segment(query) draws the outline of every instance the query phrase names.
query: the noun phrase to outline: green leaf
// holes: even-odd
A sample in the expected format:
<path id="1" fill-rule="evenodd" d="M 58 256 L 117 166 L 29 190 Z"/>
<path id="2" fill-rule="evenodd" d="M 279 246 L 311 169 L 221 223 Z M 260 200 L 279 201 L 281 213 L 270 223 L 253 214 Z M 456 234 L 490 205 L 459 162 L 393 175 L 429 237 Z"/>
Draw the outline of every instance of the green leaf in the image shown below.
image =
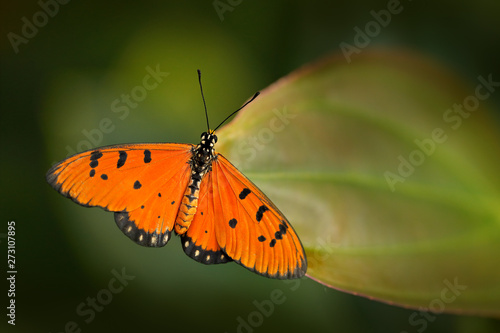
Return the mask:
<path id="1" fill-rule="evenodd" d="M 466 87 L 454 76 L 433 63 L 408 53 L 366 51 L 350 64 L 340 57 L 331 57 L 297 71 L 264 90 L 258 98 L 237 115 L 233 121 L 218 132 L 218 149 L 268 195 L 289 219 L 302 241 L 308 256 L 308 276 L 328 286 L 405 307 L 426 308 L 436 312 L 456 312 L 494 316 L 500 316 L 500 221 L 499 130 L 488 108 L 488 99 L 500 85 L 490 73 L 478 73 L 478 79 Z"/>

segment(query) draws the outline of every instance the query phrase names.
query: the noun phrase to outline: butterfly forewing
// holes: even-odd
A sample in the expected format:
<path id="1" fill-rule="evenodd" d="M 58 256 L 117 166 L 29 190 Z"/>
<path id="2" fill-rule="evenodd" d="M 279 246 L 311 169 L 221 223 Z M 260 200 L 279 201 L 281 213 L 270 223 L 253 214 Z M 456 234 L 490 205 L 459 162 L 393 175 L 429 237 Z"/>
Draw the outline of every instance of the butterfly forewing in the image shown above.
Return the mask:
<path id="1" fill-rule="evenodd" d="M 188 163 L 192 155 L 191 150 L 193 146 L 186 144 L 132 144 L 103 147 L 84 152 L 73 156 L 53 166 L 47 173 L 47 180 L 56 190 L 80 204 L 86 206 L 97 206 L 115 212 L 115 220 L 122 231 L 139 244 L 149 246 L 163 246 L 168 241 L 179 206 L 182 195 L 189 179 L 190 167 Z"/>

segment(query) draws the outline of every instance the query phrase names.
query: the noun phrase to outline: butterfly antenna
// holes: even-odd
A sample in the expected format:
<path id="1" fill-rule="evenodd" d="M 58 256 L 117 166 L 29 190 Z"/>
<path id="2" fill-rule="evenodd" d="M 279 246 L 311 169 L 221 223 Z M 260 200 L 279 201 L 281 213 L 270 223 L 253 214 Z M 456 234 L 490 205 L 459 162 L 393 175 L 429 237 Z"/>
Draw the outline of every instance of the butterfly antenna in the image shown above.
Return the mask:
<path id="1" fill-rule="evenodd" d="M 203 100 L 206 117 L 207 125 L 207 130 L 210 131 L 210 129 L 208 115 L 206 104 L 204 96 L 203 91 L 201 80 L 201 72 L 198 68 L 197 72 L 198 74 L 200 88 L 202 97 Z"/>
<path id="2" fill-rule="evenodd" d="M 259 97 L 260 92 L 256 92 L 253 97 L 242 106 L 238 109 L 232 113 L 221 122 L 214 130 L 214 132 L 224 123 L 232 116 L 254 100 L 258 95 Z"/>

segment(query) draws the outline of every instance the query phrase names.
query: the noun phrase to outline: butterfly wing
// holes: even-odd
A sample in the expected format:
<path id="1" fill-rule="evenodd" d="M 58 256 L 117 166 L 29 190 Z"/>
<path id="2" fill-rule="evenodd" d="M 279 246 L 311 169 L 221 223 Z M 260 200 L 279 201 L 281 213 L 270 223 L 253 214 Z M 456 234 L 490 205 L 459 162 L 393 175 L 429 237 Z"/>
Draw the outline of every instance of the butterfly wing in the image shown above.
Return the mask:
<path id="1" fill-rule="evenodd" d="M 115 213 L 115 220 L 120 229 L 129 237 L 137 243 L 146 246 L 163 246 L 168 242 L 184 191 L 188 183 L 191 169 L 188 163 L 192 155 L 192 145 L 183 144 L 159 143 L 157 144 L 136 144 L 109 146 L 83 152 L 72 156 L 53 166 L 46 175 L 48 183 L 60 193 L 81 205 L 89 207 L 96 206 Z"/>
<path id="2" fill-rule="evenodd" d="M 199 196 L 197 212 L 194 217 L 192 222 L 187 232 L 181 235 L 181 240 L 182 246 L 186 254 L 198 262 L 206 264 L 213 264 L 224 263 L 232 261 L 221 248 L 217 241 L 215 229 L 216 218 L 214 218 L 213 199 L 214 194 L 213 189 L 210 185 L 211 172 L 209 172 L 201 182 Z"/>
<path id="3" fill-rule="evenodd" d="M 186 253 L 197 261 L 208 263 L 218 263 L 218 260 L 228 260 L 228 257 L 255 273 L 268 277 L 281 279 L 298 278 L 305 274 L 307 267 L 307 260 L 301 242 L 292 227 L 284 216 L 262 192 L 226 159 L 219 153 L 217 158 L 212 164 L 212 171 L 208 173 L 202 181 L 200 187 L 200 206 L 187 233 L 183 237 L 183 247 Z M 207 256 L 216 262 L 210 262 L 206 261 Z"/>

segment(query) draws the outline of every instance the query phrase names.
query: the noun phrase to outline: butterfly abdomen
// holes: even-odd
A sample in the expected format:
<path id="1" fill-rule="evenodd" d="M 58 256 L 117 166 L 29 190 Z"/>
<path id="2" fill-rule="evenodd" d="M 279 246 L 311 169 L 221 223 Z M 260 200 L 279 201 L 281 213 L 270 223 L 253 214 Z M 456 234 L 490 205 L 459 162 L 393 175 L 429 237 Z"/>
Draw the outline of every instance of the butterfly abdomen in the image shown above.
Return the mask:
<path id="1" fill-rule="evenodd" d="M 175 230 L 177 234 L 181 235 L 185 233 L 188 229 L 190 225 L 197 210 L 198 205 L 199 189 L 200 184 L 202 177 L 198 172 L 193 171 L 192 175 L 183 197 L 176 220 L 175 225 Z"/>

